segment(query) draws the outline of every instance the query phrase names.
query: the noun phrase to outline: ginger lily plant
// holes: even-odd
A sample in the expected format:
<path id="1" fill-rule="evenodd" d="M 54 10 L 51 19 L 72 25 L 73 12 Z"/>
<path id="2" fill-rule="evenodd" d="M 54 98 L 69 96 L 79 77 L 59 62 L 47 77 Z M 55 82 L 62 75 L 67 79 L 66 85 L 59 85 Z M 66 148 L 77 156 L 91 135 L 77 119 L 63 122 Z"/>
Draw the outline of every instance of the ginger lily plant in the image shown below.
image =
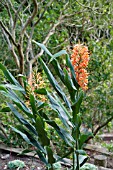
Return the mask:
<path id="1" fill-rule="evenodd" d="M 48 55 L 49 59 L 49 63 L 56 73 L 57 78 L 59 78 L 61 82 L 58 82 L 47 65 L 45 63 L 42 58 L 39 58 L 39 61 L 53 89 L 53 92 L 50 92 L 46 89 L 42 88 L 36 89 L 34 93 L 46 95 L 49 100 L 49 107 L 56 112 L 57 116 L 63 124 L 59 126 L 55 120 L 50 119 L 46 111 L 47 104 L 45 100 L 45 102 L 38 101 L 33 94 L 30 94 L 30 108 L 27 107 L 23 101 L 20 96 L 17 92 L 18 90 L 24 97 L 26 94 L 26 85 L 27 85 L 26 81 L 24 82 L 25 86 L 24 89 L 7 69 L 0 63 L 0 68 L 4 73 L 9 82 L 9 83 L 0 86 L 0 91 L 6 96 L 12 100 L 12 102 L 7 103 L 10 109 L 21 124 L 21 129 L 15 127 L 11 127 L 14 131 L 20 134 L 27 143 L 35 147 L 36 153 L 43 162 L 48 170 L 54 170 L 55 165 L 60 161 L 67 156 L 72 155 L 73 161 L 72 170 L 80 170 L 80 167 L 87 161 L 88 157 L 83 149 L 83 146 L 86 139 L 92 134 L 81 132 L 81 117 L 79 111 L 80 107 L 83 97 L 83 92 L 84 88 L 86 91 L 87 82 L 83 83 L 83 76 L 87 76 L 86 72 L 81 74 L 81 71 L 77 78 L 76 75 L 75 64 L 79 69 L 81 64 L 82 66 L 83 59 L 77 63 L 73 60 L 73 54 L 71 60 L 65 50 L 60 51 L 53 56 L 44 45 L 34 41 L 37 45 L 41 47 Z M 51 142 L 48 133 L 45 128 L 45 124 L 52 127 L 56 131 L 63 142 L 67 145 L 69 149 L 66 154 L 65 153 L 61 158 L 58 154 L 54 152 L 50 144 Z M 62 69 L 57 59 L 61 55 L 66 55 L 66 68 Z M 82 82 L 83 90 L 81 90 L 80 88 L 81 84 L 78 81 L 78 77 Z M 79 46 L 79 50 L 83 50 L 83 46 Z M 79 53 L 75 55 L 79 58 L 82 57 L 80 51 L 80 57 L 78 57 Z"/>

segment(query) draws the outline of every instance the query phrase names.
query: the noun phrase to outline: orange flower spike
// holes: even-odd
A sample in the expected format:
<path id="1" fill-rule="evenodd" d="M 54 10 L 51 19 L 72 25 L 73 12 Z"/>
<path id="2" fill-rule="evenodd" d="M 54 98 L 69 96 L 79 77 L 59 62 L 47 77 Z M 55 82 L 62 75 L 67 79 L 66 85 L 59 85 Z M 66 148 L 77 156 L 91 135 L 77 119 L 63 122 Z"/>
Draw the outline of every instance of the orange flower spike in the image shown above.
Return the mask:
<path id="1" fill-rule="evenodd" d="M 83 44 L 79 44 L 75 45 L 75 46 L 73 50 L 73 52 L 71 56 L 71 60 L 72 64 L 74 67 L 75 72 L 76 74 L 76 78 L 78 82 L 78 83 L 83 90 L 87 90 L 89 88 L 87 87 L 88 81 L 88 74 L 86 68 L 88 65 L 89 60 L 89 56 L 88 47 L 86 46 L 81 45 Z"/>

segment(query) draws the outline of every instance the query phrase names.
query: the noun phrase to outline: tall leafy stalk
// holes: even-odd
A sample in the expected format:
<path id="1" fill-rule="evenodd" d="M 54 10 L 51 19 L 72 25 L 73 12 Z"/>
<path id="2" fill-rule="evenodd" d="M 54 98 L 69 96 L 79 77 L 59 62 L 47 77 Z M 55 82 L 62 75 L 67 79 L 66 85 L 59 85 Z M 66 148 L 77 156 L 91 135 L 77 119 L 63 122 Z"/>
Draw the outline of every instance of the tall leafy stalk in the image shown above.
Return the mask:
<path id="1" fill-rule="evenodd" d="M 8 103 L 8 106 L 20 123 L 23 129 L 20 129 L 16 127 L 12 127 L 13 130 L 21 135 L 25 141 L 31 145 L 35 146 L 37 154 L 48 170 L 54 170 L 56 163 L 60 161 L 65 157 L 72 154 L 73 156 L 73 163 L 72 170 L 80 170 L 80 167 L 86 162 L 88 157 L 85 152 L 82 148 L 84 142 L 89 136 L 89 134 L 85 134 L 80 132 L 81 120 L 79 111 L 80 107 L 83 97 L 83 91 L 79 89 L 80 86 L 77 81 L 75 71 L 71 61 L 68 55 L 64 49 L 53 56 L 43 44 L 37 43 L 49 56 L 51 67 L 55 70 L 57 77 L 59 77 L 62 83 L 62 85 L 59 84 L 49 68 L 40 57 L 40 62 L 46 74 L 48 79 L 54 90 L 52 93 L 43 88 L 35 90 L 35 93 L 40 94 L 46 95 L 49 100 L 49 107 L 56 112 L 58 117 L 62 123 L 62 126 L 58 125 L 55 121 L 48 117 L 48 114 L 44 111 L 47 104 L 44 102 L 38 101 L 33 94 L 30 94 L 30 103 L 31 109 L 26 105 L 20 97 L 17 92 L 18 91 L 24 96 L 26 95 L 26 91 L 17 81 L 7 69 L 0 63 L 0 68 L 4 73 L 9 82 L 9 83 L 0 86 L 0 91 L 6 96 L 12 100 L 12 103 Z M 45 124 L 52 127 L 58 134 L 61 139 L 69 147 L 69 152 L 65 154 L 61 157 L 55 154 L 50 145 L 51 141 L 45 128 Z M 66 54 L 66 67 L 68 67 L 68 71 L 66 68 L 62 69 L 57 59 L 60 55 Z M 21 115 L 22 111 L 27 117 L 27 120 L 22 113 Z M 25 88 L 27 83 L 25 81 Z M 62 89 L 65 87 L 66 91 Z"/>
<path id="2" fill-rule="evenodd" d="M 65 97 L 63 95 L 64 93 L 62 89 L 57 83 L 50 70 L 41 58 L 40 61 L 47 76 L 47 77 L 49 80 L 54 89 L 57 93 L 60 98 L 64 101 L 65 105 L 65 107 L 67 107 L 69 108 L 68 115 L 70 115 L 71 119 L 71 124 L 72 124 L 71 128 L 69 125 L 70 131 L 72 136 L 75 141 L 73 144 L 73 170 L 78 170 L 80 169 L 80 165 L 79 156 L 80 155 L 79 151 L 82 147 L 82 144 L 80 147 L 79 144 L 81 135 L 80 132 L 81 120 L 79 112 L 80 107 L 83 97 L 83 91 L 80 91 L 79 89 L 81 84 L 77 84 L 82 82 L 78 81 L 77 81 L 76 77 L 75 70 L 69 57 L 67 53 L 63 50 L 54 55 L 50 54 L 46 48 L 46 47 L 38 43 L 38 45 L 46 51 L 49 56 L 51 65 L 52 65 L 55 71 L 57 76 L 59 77 L 61 81 L 68 91 L 69 95 L 70 95 L 70 99 L 68 101 L 67 97 Z M 58 57 L 63 54 L 65 54 L 67 55 L 66 60 L 66 67 L 67 65 L 69 70 L 68 70 L 64 68 L 62 71 L 62 68 L 60 66 L 58 60 L 57 62 L 57 57 Z M 82 88 L 84 89 L 88 88 L 86 87 L 87 83 L 85 81 L 86 85 L 82 84 Z M 86 66 L 88 61 L 85 60 L 85 63 L 81 63 Z M 85 46 L 85 50 L 84 53 L 87 54 L 87 49 Z M 87 77 L 87 73 L 85 72 L 86 73 L 86 77 Z M 80 57 L 81 58 L 82 58 L 81 54 Z M 73 58 L 73 55 L 72 56 Z M 66 96 L 66 93 L 65 95 Z M 53 107 L 54 109 L 54 106 Z M 61 115 L 61 112 L 60 113 Z"/>

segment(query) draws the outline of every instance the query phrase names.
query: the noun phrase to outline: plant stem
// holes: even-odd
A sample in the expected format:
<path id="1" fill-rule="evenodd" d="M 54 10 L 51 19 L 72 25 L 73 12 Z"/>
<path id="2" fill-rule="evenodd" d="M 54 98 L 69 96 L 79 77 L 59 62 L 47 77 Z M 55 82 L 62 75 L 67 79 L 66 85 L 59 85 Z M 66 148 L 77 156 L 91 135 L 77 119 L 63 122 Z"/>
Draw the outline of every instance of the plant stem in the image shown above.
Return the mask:
<path id="1" fill-rule="evenodd" d="M 74 168 L 76 168 L 76 164 L 75 159 L 76 161 L 75 152 L 75 147 L 74 145 L 73 157 L 73 170 L 77 170 Z"/>
<path id="2" fill-rule="evenodd" d="M 76 170 L 80 170 L 79 159 L 79 154 L 80 153 L 76 152 L 76 157 L 77 163 Z M 78 144 L 78 140 L 76 140 L 76 150 L 80 149 L 79 148 Z"/>

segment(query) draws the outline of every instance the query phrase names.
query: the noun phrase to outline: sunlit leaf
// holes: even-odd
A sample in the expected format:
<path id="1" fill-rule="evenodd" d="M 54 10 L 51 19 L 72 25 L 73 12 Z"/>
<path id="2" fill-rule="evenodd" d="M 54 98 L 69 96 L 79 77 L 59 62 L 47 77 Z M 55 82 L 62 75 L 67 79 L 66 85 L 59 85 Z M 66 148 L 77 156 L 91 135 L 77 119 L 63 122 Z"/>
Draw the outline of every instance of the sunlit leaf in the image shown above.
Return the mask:
<path id="1" fill-rule="evenodd" d="M 58 57 L 62 55 L 63 55 L 67 54 L 66 50 L 62 50 L 57 53 L 53 55 L 49 62 L 50 63 L 51 62 Z"/>
<path id="2" fill-rule="evenodd" d="M 48 55 L 52 57 L 53 56 L 48 49 L 47 49 L 45 45 L 35 41 L 36 40 L 32 40 L 32 42 L 34 42 L 36 44 L 45 51 Z"/>

